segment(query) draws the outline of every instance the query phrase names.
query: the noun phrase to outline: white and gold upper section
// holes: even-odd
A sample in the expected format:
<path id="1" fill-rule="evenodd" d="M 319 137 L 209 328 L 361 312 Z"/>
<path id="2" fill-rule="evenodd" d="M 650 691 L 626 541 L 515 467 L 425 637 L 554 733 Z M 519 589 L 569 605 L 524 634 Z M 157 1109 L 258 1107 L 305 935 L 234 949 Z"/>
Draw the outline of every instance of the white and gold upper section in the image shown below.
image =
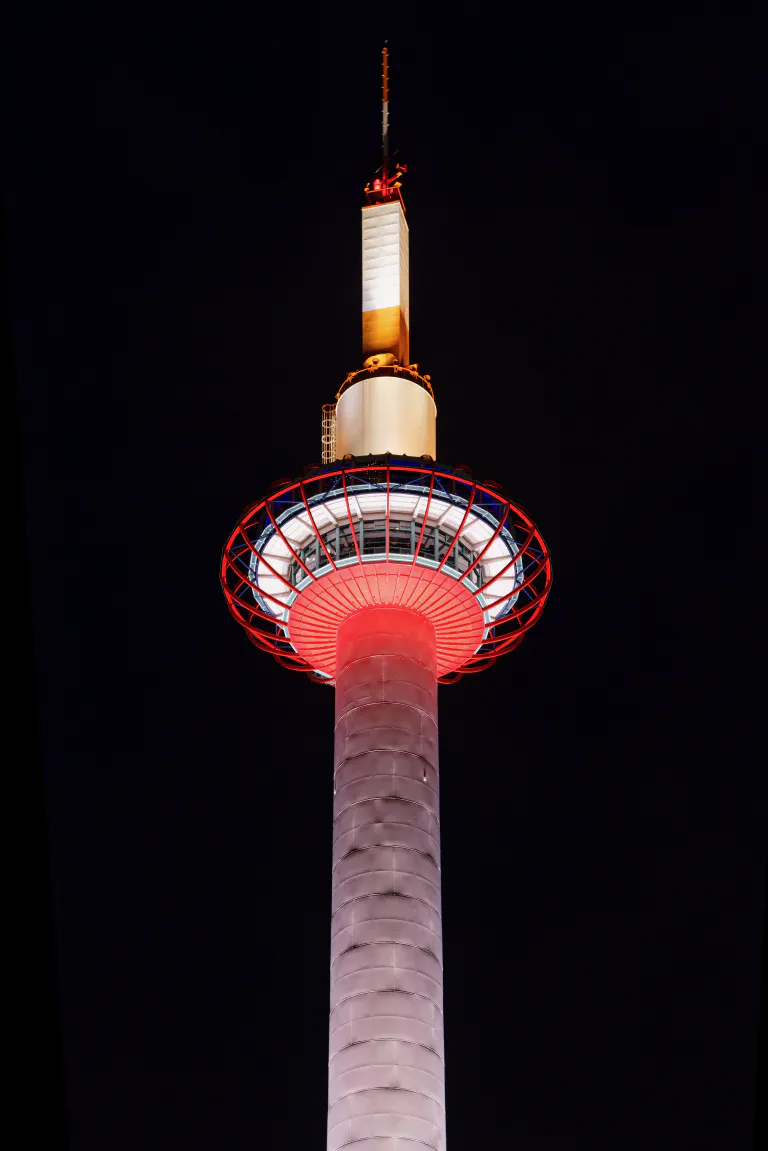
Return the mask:
<path id="1" fill-rule="evenodd" d="M 416 365 L 409 365 L 409 232 L 400 195 L 362 208 L 362 323 L 364 368 L 345 381 L 332 416 L 324 416 L 323 463 L 346 457 L 389 454 L 436 458 L 436 407 L 428 379 L 419 376 Z"/>
<path id="2" fill-rule="evenodd" d="M 400 199 L 362 207 L 362 282 L 363 360 L 375 355 L 393 355 L 400 364 L 406 365 L 409 361 L 409 241 L 408 226 Z"/>

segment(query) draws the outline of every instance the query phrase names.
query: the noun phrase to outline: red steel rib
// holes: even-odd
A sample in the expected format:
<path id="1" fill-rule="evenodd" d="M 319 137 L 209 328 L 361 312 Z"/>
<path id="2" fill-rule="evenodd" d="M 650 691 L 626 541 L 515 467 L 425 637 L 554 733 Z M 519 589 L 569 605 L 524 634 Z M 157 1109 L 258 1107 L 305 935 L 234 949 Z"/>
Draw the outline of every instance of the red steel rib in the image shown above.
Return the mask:
<path id="1" fill-rule="evenodd" d="M 456 543 L 459 538 L 468 517 L 475 495 L 477 484 L 474 482 L 464 516 L 458 529 L 437 570 L 439 572 L 441 571 Z"/>
<path id="2" fill-rule="evenodd" d="M 425 530 L 432 499 L 436 472 L 433 467 L 432 471 L 428 496 L 421 530 L 412 561 L 412 565 L 416 563 L 416 559 L 419 553 Z"/>

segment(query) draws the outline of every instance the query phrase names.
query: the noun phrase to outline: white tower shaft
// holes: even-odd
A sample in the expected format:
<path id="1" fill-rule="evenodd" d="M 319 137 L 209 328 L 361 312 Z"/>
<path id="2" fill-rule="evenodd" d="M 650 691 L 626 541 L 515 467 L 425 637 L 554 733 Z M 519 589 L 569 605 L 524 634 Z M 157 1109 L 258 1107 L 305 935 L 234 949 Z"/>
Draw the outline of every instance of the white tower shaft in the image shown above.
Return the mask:
<path id="1" fill-rule="evenodd" d="M 339 628 L 336 704 L 328 1151 L 445 1151 L 445 1114 L 437 720 L 436 643 L 433 625 L 424 617 L 399 607 L 372 607 L 353 614 Z"/>

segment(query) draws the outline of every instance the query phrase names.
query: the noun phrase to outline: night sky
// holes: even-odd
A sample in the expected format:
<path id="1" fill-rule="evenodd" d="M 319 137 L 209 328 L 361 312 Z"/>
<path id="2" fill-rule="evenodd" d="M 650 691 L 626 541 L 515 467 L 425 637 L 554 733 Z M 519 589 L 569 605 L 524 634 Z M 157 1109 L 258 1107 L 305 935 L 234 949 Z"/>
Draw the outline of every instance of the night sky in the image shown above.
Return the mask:
<path id="1" fill-rule="evenodd" d="M 765 872 L 765 784 L 748 739 L 749 696 L 735 703 L 740 661 L 728 637 L 746 629 L 745 508 L 725 493 L 732 457 L 712 438 L 704 403 L 724 360 L 712 266 L 721 243 L 711 222 L 724 188 L 742 170 L 723 146 L 722 88 L 712 63 L 717 27 L 702 11 L 686 30 L 629 16 L 602 28 L 579 11 L 510 18 L 509 28 L 469 8 L 455 25 L 364 27 L 357 17 L 304 28 L 299 8 L 279 31 L 259 17 L 190 6 L 182 12 L 17 12 L 6 137 L 6 223 L 12 355 L 18 389 L 34 656 L 55 926 L 56 971 L 70 1151 L 323 1151 L 325 1144 L 332 783 L 333 694 L 257 652 L 228 615 L 218 583 L 219 552 L 242 507 L 320 457 L 320 409 L 360 360 L 360 203 L 378 162 L 380 45 L 391 38 L 391 143 L 409 169 L 404 188 L 411 239 L 411 354 L 436 387 L 439 459 L 501 483 L 536 519 L 553 553 L 554 587 L 543 617 L 521 646 L 489 671 L 440 690 L 448 1146 L 450 1150 L 747 1151 L 753 1139 Z"/>

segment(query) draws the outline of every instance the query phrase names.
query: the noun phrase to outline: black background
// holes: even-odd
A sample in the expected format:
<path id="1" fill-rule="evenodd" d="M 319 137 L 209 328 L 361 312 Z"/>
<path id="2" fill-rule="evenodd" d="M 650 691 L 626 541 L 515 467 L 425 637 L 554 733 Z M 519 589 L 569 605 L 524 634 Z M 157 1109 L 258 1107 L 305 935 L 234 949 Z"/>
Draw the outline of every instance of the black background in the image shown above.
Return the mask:
<path id="1" fill-rule="evenodd" d="M 612 24 L 579 12 L 484 13 L 375 27 L 353 12 L 324 24 L 293 10 L 280 28 L 260 12 L 71 10 L 57 17 L 27 7 L 13 24 L 5 205 L 13 362 L 18 388 L 26 526 L 19 535 L 20 575 L 28 553 L 33 659 L 40 741 L 23 720 L 26 747 L 44 763 L 48 853 L 29 835 L 16 876 L 52 880 L 56 967 L 31 979 L 32 1045 L 20 1062 L 37 1100 L 26 1119 L 65 1112 L 71 1151 L 324 1147 L 326 1088 L 333 694 L 257 653 L 227 615 L 216 575 L 221 545 L 242 506 L 320 457 L 320 408 L 360 359 L 359 204 L 378 161 L 380 46 L 391 37 L 391 141 L 410 168 L 404 189 L 411 235 L 411 352 L 437 389 L 439 458 L 498 481 L 535 516 L 553 552 L 556 584 L 542 620 L 518 652 L 440 694 L 448 1124 L 450 1149 L 746 1149 L 753 1138 L 765 873 L 764 790 L 747 738 L 751 697 L 739 693 L 748 557 L 745 506 L 725 493 L 741 475 L 724 404 L 716 433 L 706 419 L 706 392 L 728 387 L 722 320 L 728 292 L 713 273 L 726 245 L 716 222 L 721 204 L 750 181 L 743 137 L 730 132 L 728 91 L 737 67 L 707 10 L 679 26 L 624 14 Z M 46 1102 L 58 1048 L 33 1043 L 40 1019 L 55 1019 L 53 988 L 59 993 L 65 1093 Z M 22 944 L 22 967 L 49 954 Z M 33 939 L 24 905 L 19 940 Z"/>

